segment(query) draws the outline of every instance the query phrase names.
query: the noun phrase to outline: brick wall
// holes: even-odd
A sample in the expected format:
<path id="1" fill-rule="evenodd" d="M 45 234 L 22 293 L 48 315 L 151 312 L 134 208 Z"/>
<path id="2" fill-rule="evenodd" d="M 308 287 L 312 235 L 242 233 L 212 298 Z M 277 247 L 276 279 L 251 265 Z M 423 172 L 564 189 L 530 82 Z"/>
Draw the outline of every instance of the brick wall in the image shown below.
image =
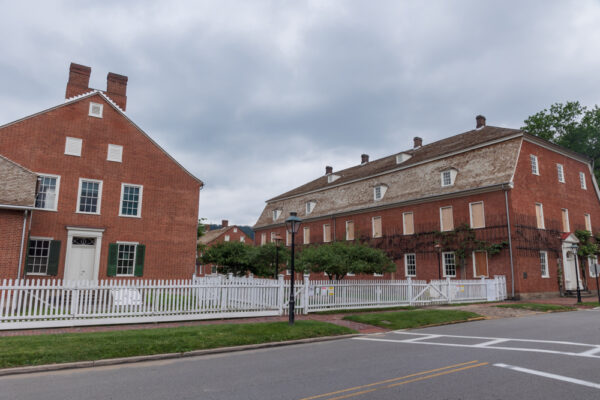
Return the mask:
<path id="1" fill-rule="evenodd" d="M 19 251 L 21 247 L 21 242 L 23 225 L 24 211 L 16 210 L 10 210 L 0 209 L 0 280 L 8 278 L 16 279 L 17 275 L 19 262 Z M 22 252 L 25 253 L 25 247 Z"/>

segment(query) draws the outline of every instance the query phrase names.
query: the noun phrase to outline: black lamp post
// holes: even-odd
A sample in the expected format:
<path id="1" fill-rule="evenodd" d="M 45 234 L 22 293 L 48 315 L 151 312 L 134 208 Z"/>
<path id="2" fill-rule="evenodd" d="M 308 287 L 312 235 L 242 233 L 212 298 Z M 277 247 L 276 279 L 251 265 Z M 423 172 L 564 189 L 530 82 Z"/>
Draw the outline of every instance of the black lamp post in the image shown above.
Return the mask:
<path id="1" fill-rule="evenodd" d="M 275 279 L 279 278 L 278 277 L 278 272 L 279 262 L 278 253 L 279 245 L 282 240 L 280 235 L 278 234 L 276 234 L 273 239 L 275 243 L 276 248 L 275 261 Z"/>
<path id="2" fill-rule="evenodd" d="M 582 301 L 581 297 L 581 293 L 579 283 L 579 274 L 577 260 L 577 252 L 578 246 L 574 243 L 571 247 L 571 248 L 575 263 L 576 281 L 577 298 L 577 302 L 579 305 Z"/>
<path id="3" fill-rule="evenodd" d="M 290 216 L 285 221 L 287 232 L 291 233 L 291 276 L 290 287 L 289 310 L 289 324 L 292 325 L 294 324 L 294 313 L 295 297 L 294 288 L 295 274 L 294 265 L 295 235 L 298 231 L 302 220 L 298 218 L 296 212 L 290 212 Z"/>
<path id="4" fill-rule="evenodd" d="M 436 243 L 434 246 L 435 249 L 437 253 L 438 259 L 438 278 L 440 281 L 442 277 L 441 270 L 441 255 L 442 247 L 440 243 Z"/>

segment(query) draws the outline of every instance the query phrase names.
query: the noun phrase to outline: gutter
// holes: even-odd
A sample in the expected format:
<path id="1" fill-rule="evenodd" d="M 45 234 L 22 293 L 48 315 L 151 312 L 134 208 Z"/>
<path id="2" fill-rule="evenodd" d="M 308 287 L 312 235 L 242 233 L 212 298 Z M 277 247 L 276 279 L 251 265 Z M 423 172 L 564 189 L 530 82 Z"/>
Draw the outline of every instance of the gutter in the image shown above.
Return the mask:
<path id="1" fill-rule="evenodd" d="M 511 232 L 511 228 L 509 212 L 508 197 L 508 189 L 506 189 L 504 193 L 505 193 L 505 203 L 506 207 L 507 227 L 508 231 L 509 251 L 510 260 L 511 278 L 511 296 L 513 300 L 515 296 L 514 266 L 513 257 L 512 243 Z"/>
<path id="2" fill-rule="evenodd" d="M 0 209 L 20 210 L 34 210 L 35 208 L 36 207 L 30 206 L 20 206 L 4 204 L 0 204 Z"/>
<path id="3" fill-rule="evenodd" d="M 23 259 L 23 253 L 25 238 L 25 233 L 26 229 L 27 221 L 28 210 L 24 210 L 23 225 L 22 230 L 22 234 L 20 247 L 19 260 L 17 275 L 17 281 L 20 280 L 22 267 Z"/>

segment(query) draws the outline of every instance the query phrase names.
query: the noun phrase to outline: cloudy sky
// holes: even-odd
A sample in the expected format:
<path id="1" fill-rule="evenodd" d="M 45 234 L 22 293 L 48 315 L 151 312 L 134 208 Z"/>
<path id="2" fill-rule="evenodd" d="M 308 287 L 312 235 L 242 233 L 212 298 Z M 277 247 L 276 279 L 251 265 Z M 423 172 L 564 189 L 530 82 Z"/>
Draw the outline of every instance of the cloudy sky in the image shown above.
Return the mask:
<path id="1" fill-rule="evenodd" d="M 600 1 L 382 1 L 246 1 L 111 1 L 0 1 L 0 125 L 63 102 L 70 61 L 92 67 L 91 87 L 105 89 L 108 71 L 129 76 L 127 114 L 190 171 L 205 182 L 200 201 L 200 215 L 215 223 L 225 218 L 236 224 L 254 224 L 266 200 L 324 174 L 326 164 L 340 170 L 358 163 L 362 152 L 374 159 L 410 148 L 413 136 L 421 136 L 427 143 L 474 128 L 476 114 L 485 114 L 489 125 L 519 128 L 526 117 L 555 103 L 576 99 L 587 105 L 600 104 Z"/>

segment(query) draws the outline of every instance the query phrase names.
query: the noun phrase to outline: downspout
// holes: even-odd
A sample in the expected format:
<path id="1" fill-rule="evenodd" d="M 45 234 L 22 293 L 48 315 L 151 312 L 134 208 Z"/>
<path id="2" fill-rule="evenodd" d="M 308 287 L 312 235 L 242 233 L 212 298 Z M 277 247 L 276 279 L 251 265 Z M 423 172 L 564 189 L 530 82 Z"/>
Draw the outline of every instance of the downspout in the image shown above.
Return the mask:
<path id="1" fill-rule="evenodd" d="M 20 247 L 19 262 L 18 267 L 17 280 L 19 280 L 21 275 L 22 266 L 23 258 L 23 253 L 25 237 L 25 233 L 26 229 L 27 221 L 28 210 L 24 210 L 23 225 L 22 230 L 22 234 Z"/>
<path id="2" fill-rule="evenodd" d="M 512 246 L 511 229 L 508 201 L 508 190 L 505 190 L 505 203 L 506 207 L 507 225 L 508 232 L 509 250 L 510 259 L 511 277 L 511 298 L 514 299 L 515 295 L 514 267 Z"/>

